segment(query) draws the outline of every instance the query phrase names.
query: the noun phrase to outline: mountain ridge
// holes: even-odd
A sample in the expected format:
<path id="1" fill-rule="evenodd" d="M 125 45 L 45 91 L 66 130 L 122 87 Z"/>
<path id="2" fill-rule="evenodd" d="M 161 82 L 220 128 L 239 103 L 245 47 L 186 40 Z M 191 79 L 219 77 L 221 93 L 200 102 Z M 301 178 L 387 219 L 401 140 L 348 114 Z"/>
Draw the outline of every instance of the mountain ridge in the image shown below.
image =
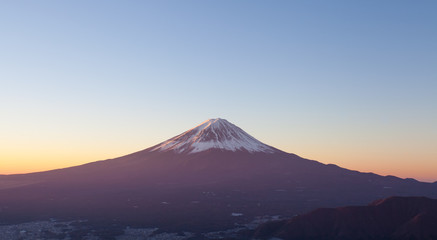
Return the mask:
<path id="1" fill-rule="evenodd" d="M 264 239 L 270 239 L 276 237 L 281 239 L 298 240 L 304 239 L 323 240 L 337 239 L 341 240 L 352 239 L 381 239 L 394 240 L 427 239 L 436 239 L 437 235 L 437 230 L 435 227 L 437 223 L 437 199 L 433 199 L 425 197 L 403 197 L 395 196 L 378 200 L 364 206 L 350 206 L 334 208 L 320 208 L 305 214 L 294 217 L 288 220 L 284 220 L 266 223 L 259 226 L 255 234 L 255 238 Z"/>

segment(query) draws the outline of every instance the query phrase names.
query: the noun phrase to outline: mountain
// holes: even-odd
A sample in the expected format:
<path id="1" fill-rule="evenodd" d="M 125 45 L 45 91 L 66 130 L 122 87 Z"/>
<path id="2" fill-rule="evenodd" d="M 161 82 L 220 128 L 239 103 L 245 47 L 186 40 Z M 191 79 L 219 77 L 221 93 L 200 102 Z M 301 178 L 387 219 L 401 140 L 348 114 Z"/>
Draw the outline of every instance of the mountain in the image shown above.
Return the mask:
<path id="1" fill-rule="evenodd" d="M 211 119 L 194 128 L 155 146 L 125 156 L 68 168 L 36 173 L 0 176 L 0 224 L 51 218 L 68 219 L 73 218 L 130 225 L 150 226 L 177 231 L 207 231 L 224 229 L 252 221 L 256 216 L 277 215 L 288 217 L 321 207 L 333 207 L 362 204 L 390 196 L 425 196 L 437 198 L 437 184 L 424 183 L 413 180 L 348 170 L 331 164 L 326 165 L 319 162 L 302 158 L 294 154 L 284 152 L 260 142 L 236 126 L 223 119 Z"/>
<path id="2" fill-rule="evenodd" d="M 312 239 L 313 240 L 327 240 L 334 239 L 338 240 L 347 239 L 375 239 L 398 240 L 427 239 L 437 239 L 437 200 L 423 197 L 392 197 L 376 201 L 366 206 L 355 206 L 335 208 L 328 208 L 318 209 L 306 214 L 294 217 L 290 220 L 285 220 L 266 223 L 261 225 L 256 231 L 255 238 L 264 239 L 276 238 L 292 240 Z"/>

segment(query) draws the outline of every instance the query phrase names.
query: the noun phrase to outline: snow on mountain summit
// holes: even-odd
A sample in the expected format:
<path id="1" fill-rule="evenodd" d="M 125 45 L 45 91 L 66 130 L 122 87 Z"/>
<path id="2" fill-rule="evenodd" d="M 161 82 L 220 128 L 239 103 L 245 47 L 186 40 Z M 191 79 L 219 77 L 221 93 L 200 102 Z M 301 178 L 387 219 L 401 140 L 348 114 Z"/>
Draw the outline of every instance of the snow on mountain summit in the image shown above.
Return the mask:
<path id="1" fill-rule="evenodd" d="M 175 151 L 179 153 L 195 153 L 204 151 L 210 149 L 217 149 L 235 151 L 240 150 L 244 150 L 252 153 L 257 152 L 273 153 L 277 150 L 265 144 L 264 144 L 248 134 L 238 127 L 224 119 L 217 118 L 215 119 L 210 119 L 202 123 L 196 127 L 189 130 L 158 145 L 153 148 L 152 151 Z"/>

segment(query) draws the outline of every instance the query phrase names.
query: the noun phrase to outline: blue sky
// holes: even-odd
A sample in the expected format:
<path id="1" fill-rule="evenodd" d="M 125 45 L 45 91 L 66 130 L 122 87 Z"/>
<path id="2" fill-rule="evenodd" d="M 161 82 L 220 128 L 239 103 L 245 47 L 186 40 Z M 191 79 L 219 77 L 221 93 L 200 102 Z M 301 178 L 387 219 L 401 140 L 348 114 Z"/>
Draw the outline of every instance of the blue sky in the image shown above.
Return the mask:
<path id="1" fill-rule="evenodd" d="M 437 18 L 435 1 L 70 1 L 1 1 L 0 8 L 1 51 L 0 58 L 0 105 L 2 113 L 0 121 L 0 173 L 23 172 L 61 167 L 118 156 L 148 147 L 182 132 L 209 118 L 226 118 L 266 143 L 301 156 L 354 169 L 436 181 L 437 177 L 431 169 L 437 169 Z"/>

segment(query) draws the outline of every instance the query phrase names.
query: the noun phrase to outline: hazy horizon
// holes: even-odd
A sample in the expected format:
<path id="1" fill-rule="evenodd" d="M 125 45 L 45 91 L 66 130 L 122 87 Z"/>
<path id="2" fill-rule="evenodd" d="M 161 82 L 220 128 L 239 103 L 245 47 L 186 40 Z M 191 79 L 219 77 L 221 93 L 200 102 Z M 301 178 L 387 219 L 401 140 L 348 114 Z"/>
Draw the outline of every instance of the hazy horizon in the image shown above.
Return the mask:
<path id="1" fill-rule="evenodd" d="M 324 163 L 331 163 L 348 169 L 431 182 L 437 181 L 437 109 L 437 27 L 436 2 L 386 1 L 351 2 L 347 1 L 279 1 L 275 2 L 253 1 L 222 1 L 218 2 L 188 1 L 125 2 L 109 1 L 104 3 L 83 1 L 67 2 L 50 1 L 38 2 L 25 2 L 8 1 L 0 3 L 0 16 L 3 28 L 0 80 L 2 84 L 0 97 L 2 114 L 0 121 L 0 174 L 26 173 L 67 167 L 121 156 L 150 147 L 192 128 L 209 118 L 225 118 L 260 141 L 281 150 Z"/>

